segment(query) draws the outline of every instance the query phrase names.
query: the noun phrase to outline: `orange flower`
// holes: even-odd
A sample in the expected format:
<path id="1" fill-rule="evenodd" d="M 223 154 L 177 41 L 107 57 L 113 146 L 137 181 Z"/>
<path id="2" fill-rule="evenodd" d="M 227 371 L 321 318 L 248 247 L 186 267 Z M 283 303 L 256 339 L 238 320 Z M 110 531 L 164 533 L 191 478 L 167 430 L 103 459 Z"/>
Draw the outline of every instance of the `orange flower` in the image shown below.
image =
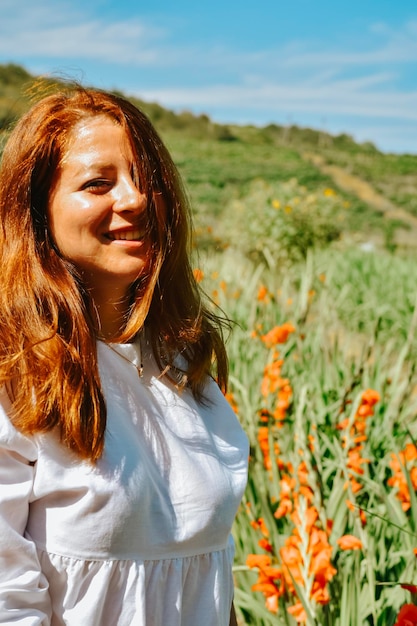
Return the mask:
<path id="1" fill-rule="evenodd" d="M 250 568 L 256 568 L 263 569 L 271 564 L 271 558 L 269 555 L 259 554 L 249 554 L 246 560 L 246 565 Z"/>
<path id="2" fill-rule="evenodd" d="M 271 393 L 275 393 L 282 385 L 284 380 L 281 376 L 281 368 L 284 360 L 278 358 L 279 354 L 275 351 L 272 362 L 267 364 L 264 369 L 264 374 L 261 386 L 261 392 L 264 397 L 266 397 Z"/>
<path id="3" fill-rule="evenodd" d="M 404 450 L 397 455 L 393 453 L 391 456 L 390 466 L 393 472 L 393 476 L 387 480 L 388 485 L 397 489 L 397 497 L 402 504 L 403 511 L 410 509 L 411 503 L 408 483 L 407 478 L 404 472 L 404 466 L 407 470 L 413 489 L 417 491 L 417 468 L 414 462 L 417 457 L 417 448 L 414 444 L 408 443 Z"/>
<path id="4" fill-rule="evenodd" d="M 361 466 L 362 465 L 370 462 L 370 461 L 361 457 L 360 451 L 360 447 L 356 447 L 348 451 L 348 456 L 347 467 L 355 472 L 361 475 L 365 473 Z"/>
<path id="5" fill-rule="evenodd" d="M 348 550 L 358 550 L 362 549 L 362 543 L 359 539 L 352 535 L 347 534 L 338 539 L 337 543 L 341 549 L 345 551 Z"/>
<path id="6" fill-rule="evenodd" d="M 362 397 L 362 402 L 371 406 L 373 406 L 378 402 L 380 401 L 380 395 L 376 390 L 370 389 L 368 389 L 363 392 Z"/>
<path id="7" fill-rule="evenodd" d="M 332 548 L 329 543 L 327 533 L 317 526 L 318 518 L 318 513 L 315 507 L 309 506 L 301 521 L 297 508 L 292 515 L 295 527 L 291 536 L 286 539 L 284 545 L 280 550 L 280 554 L 283 564 L 283 574 L 288 591 L 296 595 L 294 580 L 299 586 L 306 587 L 308 581 L 312 586 L 311 596 L 315 602 L 323 604 L 329 602 L 329 595 L 327 589 L 327 583 L 336 575 L 336 570 L 331 563 Z M 304 580 L 304 571 L 306 565 L 301 547 L 301 538 L 298 528 L 303 524 L 305 534 L 309 535 L 309 540 L 307 549 L 309 562 L 308 573 L 309 581 Z"/>
<path id="8" fill-rule="evenodd" d="M 251 554 L 247 556 L 246 565 L 250 568 L 258 568 L 258 580 L 252 587 L 252 591 L 260 591 L 268 598 L 276 596 L 277 598 L 282 595 L 284 591 L 282 583 L 282 577 L 281 568 L 272 566 L 272 559 L 270 555 L 263 555 Z M 275 606 L 274 602 L 271 606 Z"/>
<path id="9" fill-rule="evenodd" d="M 255 529 L 259 529 L 264 536 L 267 537 L 269 536 L 269 532 L 267 527 L 263 518 L 259 518 L 256 520 L 251 521 L 251 526 Z"/>
<path id="10" fill-rule="evenodd" d="M 258 442 L 263 456 L 264 464 L 265 469 L 270 470 L 272 469 L 272 462 L 270 457 L 269 440 L 269 430 L 268 426 L 261 426 L 258 430 Z M 277 442 L 274 442 L 274 454 L 276 458 L 278 466 L 280 466 L 280 460 L 277 458 L 280 452 L 279 447 Z"/>
<path id="11" fill-rule="evenodd" d="M 271 415 L 267 408 L 263 408 L 258 412 L 259 414 L 259 421 L 266 424 L 270 421 Z"/>
<path id="12" fill-rule="evenodd" d="M 257 296 L 257 300 L 260 302 L 266 302 L 268 299 L 268 289 L 263 285 L 262 284 L 259 288 Z"/>
<path id="13" fill-rule="evenodd" d="M 281 423 L 285 420 L 288 408 L 290 407 L 292 395 L 292 389 L 289 383 L 288 379 L 277 379 L 276 384 L 280 386 L 277 396 L 277 400 L 274 411 L 273 416 L 276 421 L 278 426 L 282 425 Z"/>
<path id="14" fill-rule="evenodd" d="M 227 400 L 231 406 L 233 410 L 237 415 L 238 411 L 238 407 L 233 394 L 231 391 L 230 391 L 225 394 L 226 401 Z"/>
<path id="15" fill-rule="evenodd" d="M 266 398 L 273 394 L 277 395 L 271 400 L 276 402 L 272 414 L 275 420 L 275 426 L 281 428 L 285 419 L 292 400 L 292 389 L 288 379 L 282 377 L 281 369 L 283 364 L 283 360 L 280 356 L 278 351 L 274 348 L 270 361 L 265 365 L 261 385 L 261 394 Z M 276 327 L 269 334 L 261 336 L 264 339 L 278 328 L 281 329 L 284 327 Z M 270 416 L 270 412 L 264 409 Z M 288 328 L 286 332 L 290 332 Z"/>
<path id="16" fill-rule="evenodd" d="M 397 617 L 397 620 L 394 626 L 417 626 L 417 606 L 411 604 L 407 604 L 403 605 Z"/>
<path id="17" fill-rule="evenodd" d="M 413 594 L 417 594 L 417 585 L 405 584 L 404 583 L 400 585 L 401 587 L 402 588 L 408 591 Z"/>
<path id="18" fill-rule="evenodd" d="M 279 499 L 280 503 L 277 509 L 274 514 L 275 518 L 279 519 L 285 516 L 293 511 L 292 492 L 296 485 L 296 480 L 287 474 L 283 474 L 280 480 L 280 497 Z"/>
<path id="19" fill-rule="evenodd" d="M 273 613 L 277 613 L 278 611 L 278 595 L 276 594 L 266 598 L 265 604 L 268 610 Z"/>
<path id="20" fill-rule="evenodd" d="M 310 589 L 310 600 L 317 604 L 327 604 L 330 600 L 328 589 L 328 583 L 337 573 L 331 562 L 332 550 L 328 540 L 329 531 L 321 528 L 317 509 L 311 505 L 312 491 L 309 485 L 309 471 L 305 461 L 301 461 L 296 469 L 288 462 L 281 474 L 280 484 L 279 505 L 273 516 L 277 518 L 290 514 L 294 527 L 291 535 L 287 537 L 279 551 L 281 566 L 272 564 L 272 556 L 274 549 L 267 539 L 267 530 L 262 531 L 264 523 L 262 518 L 252 522 L 252 526 L 261 530 L 264 536 L 258 544 L 272 555 L 249 555 L 247 562 L 248 567 L 259 567 L 258 581 L 252 588 L 265 594 L 267 608 L 273 612 L 278 611 L 278 598 L 285 593 L 293 597 L 295 602 L 288 610 L 299 623 L 305 620 L 305 614 L 297 594 L 296 585 L 305 589 Z M 301 494 L 307 504 L 301 515 L 299 508 Z M 327 528 L 331 529 L 331 520 Z M 300 533 L 301 526 L 304 531 Z"/>
<path id="21" fill-rule="evenodd" d="M 285 343 L 288 339 L 289 334 L 295 331 L 295 327 L 291 323 L 287 322 L 280 326 L 276 326 L 267 333 L 261 336 L 262 341 L 264 342 L 267 347 L 271 348 L 277 344 L 281 344 Z"/>
<path id="22" fill-rule="evenodd" d="M 263 538 L 258 541 L 258 545 L 264 550 L 271 553 L 273 552 L 273 548 L 271 544 L 269 543 L 267 539 Z"/>
<path id="23" fill-rule="evenodd" d="M 362 490 L 362 484 L 357 481 L 353 476 L 350 476 L 348 481 L 344 484 L 344 489 L 348 490 L 349 486 L 354 495 L 355 494 Z"/>
<path id="24" fill-rule="evenodd" d="M 301 623 L 306 622 L 307 618 L 307 615 L 303 606 L 301 602 L 297 602 L 297 603 L 287 609 L 288 613 L 289 613 L 293 616 L 297 623 Z"/>
<path id="25" fill-rule="evenodd" d="M 417 446 L 411 443 L 408 443 L 404 449 L 403 453 L 405 462 L 409 462 L 417 459 Z"/>
<path id="26" fill-rule="evenodd" d="M 265 469 L 271 470 L 272 466 L 269 451 L 269 430 L 267 426 L 263 426 L 259 428 L 257 437 L 260 448 L 263 455 Z"/>
<path id="27" fill-rule="evenodd" d="M 275 518 L 279 519 L 283 517 L 292 512 L 293 508 L 293 504 L 291 498 L 287 498 L 283 497 L 285 498 L 281 498 L 279 506 L 275 512 L 274 515 Z"/>
<path id="28" fill-rule="evenodd" d="M 353 445 L 350 446 L 347 452 L 347 467 L 350 471 L 348 473 L 348 480 L 345 486 L 346 490 L 349 486 L 354 494 L 362 490 L 362 485 L 356 478 L 364 474 L 364 470 L 362 466 L 371 462 L 367 459 L 363 458 L 362 453 L 363 446 L 361 444 L 367 440 L 366 429 L 366 422 L 367 418 L 374 414 L 374 405 L 380 400 L 380 394 L 376 391 L 372 389 L 368 389 L 362 392 L 360 407 L 357 409 L 352 426 L 348 418 L 343 419 L 337 426 L 338 430 L 347 431 L 342 437 L 342 444 L 345 449 L 349 441 L 353 441 Z"/>
<path id="29" fill-rule="evenodd" d="M 193 271 L 194 277 L 197 283 L 199 283 L 203 280 L 204 276 L 204 274 L 202 270 L 198 268 L 195 268 Z"/>

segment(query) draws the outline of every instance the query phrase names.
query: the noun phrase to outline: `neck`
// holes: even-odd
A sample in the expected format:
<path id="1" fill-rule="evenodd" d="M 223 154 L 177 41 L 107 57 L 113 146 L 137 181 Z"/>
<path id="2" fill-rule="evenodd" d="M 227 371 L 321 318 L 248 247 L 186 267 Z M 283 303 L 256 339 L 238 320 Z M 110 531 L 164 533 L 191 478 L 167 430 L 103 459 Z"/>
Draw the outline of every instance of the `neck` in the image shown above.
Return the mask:
<path id="1" fill-rule="evenodd" d="M 121 297 L 112 296 L 110 299 L 107 294 L 104 298 L 97 293 L 93 293 L 93 300 L 98 320 L 99 334 L 105 340 L 110 341 L 116 338 L 121 334 L 126 322 L 126 318 L 129 308 L 129 300 L 126 294 Z"/>

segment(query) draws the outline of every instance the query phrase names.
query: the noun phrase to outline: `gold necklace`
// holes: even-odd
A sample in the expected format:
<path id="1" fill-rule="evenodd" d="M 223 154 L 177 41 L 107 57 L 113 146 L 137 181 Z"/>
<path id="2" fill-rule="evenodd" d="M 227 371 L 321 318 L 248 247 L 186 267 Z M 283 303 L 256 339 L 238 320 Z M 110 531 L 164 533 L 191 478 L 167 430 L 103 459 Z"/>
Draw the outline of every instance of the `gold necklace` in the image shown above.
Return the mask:
<path id="1" fill-rule="evenodd" d="M 143 378 L 143 369 L 144 371 L 142 356 L 141 342 L 139 337 L 137 344 L 139 355 L 139 365 L 129 359 L 123 354 L 113 347 L 111 343 L 106 343 L 107 346 L 116 354 L 127 362 L 134 366 L 137 371 L 139 378 Z M 121 345 L 126 345 L 125 343 Z"/>

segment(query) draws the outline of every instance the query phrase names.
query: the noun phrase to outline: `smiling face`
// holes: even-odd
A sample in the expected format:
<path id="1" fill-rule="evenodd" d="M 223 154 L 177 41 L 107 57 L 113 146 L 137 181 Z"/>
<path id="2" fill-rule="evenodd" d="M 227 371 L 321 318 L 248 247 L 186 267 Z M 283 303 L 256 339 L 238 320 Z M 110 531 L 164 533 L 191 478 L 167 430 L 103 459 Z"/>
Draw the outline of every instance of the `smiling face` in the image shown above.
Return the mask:
<path id="1" fill-rule="evenodd" d="M 149 269 L 151 244 L 146 231 L 148 198 L 137 188 L 133 179 L 134 157 L 125 130 L 105 114 L 95 117 L 87 118 L 74 127 L 69 136 L 68 145 L 53 183 L 48 204 L 48 222 L 51 235 L 62 256 L 73 263 L 80 273 L 86 286 L 94 293 L 107 294 L 111 298 L 125 296 L 131 284 Z"/>

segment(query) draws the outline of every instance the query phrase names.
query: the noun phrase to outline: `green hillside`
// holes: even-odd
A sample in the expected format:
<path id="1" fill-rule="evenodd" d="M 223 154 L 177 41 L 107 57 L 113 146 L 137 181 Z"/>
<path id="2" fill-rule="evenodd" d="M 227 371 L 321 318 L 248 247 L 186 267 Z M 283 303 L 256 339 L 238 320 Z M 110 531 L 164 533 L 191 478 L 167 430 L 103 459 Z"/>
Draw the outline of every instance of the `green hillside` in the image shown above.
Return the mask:
<path id="1" fill-rule="evenodd" d="M 334 136 L 317 130 L 288 126 L 270 125 L 261 129 L 253 126 L 223 125 L 213 123 L 207 115 L 196 116 L 188 112 L 175 113 L 156 104 L 131 98 L 150 118 L 166 141 L 183 176 L 192 202 L 196 228 L 200 245 L 229 245 L 222 220 L 234 202 L 250 194 L 252 185 L 261 179 L 269 187 L 295 178 L 302 189 L 313 192 L 319 189 L 334 189 L 339 199 L 334 208 L 338 229 L 358 241 L 373 241 L 386 246 L 414 246 L 414 232 L 417 228 L 417 155 L 398 155 L 382 153 L 369 143 L 359 144 L 347 135 Z M 27 109 L 36 79 L 18 65 L 0 65 L 0 141 L 4 141 L 10 126 Z"/>

